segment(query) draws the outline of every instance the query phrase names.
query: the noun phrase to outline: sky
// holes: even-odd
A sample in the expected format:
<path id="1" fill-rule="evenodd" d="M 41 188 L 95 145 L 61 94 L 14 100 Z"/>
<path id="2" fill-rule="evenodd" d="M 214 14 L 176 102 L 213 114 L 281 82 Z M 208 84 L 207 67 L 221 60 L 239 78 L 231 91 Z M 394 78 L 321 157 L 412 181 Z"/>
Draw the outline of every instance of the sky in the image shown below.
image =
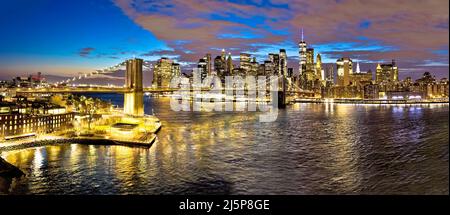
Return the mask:
<path id="1" fill-rule="evenodd" d="M 188 69 L 207 53 L 217 56 L 223 48 L 232 54 L 236 64 L 240 52 L 253 53 L 259 62 L 265 60 L 268 53 L 276 53 L 281 49 L 287 49 L 289 66 L 298 69 L 298 43 L 300 39 L 300 29 L 304 28 L 304 37 L 309 46 L 315 48 L 315 54 L 320 53 L 324 62 L 334 64 L 339 57 L 349 57 L 361 63 L 361 70 L 375 69 L 376 63 L 390 62 L 394 58 L 400 69 L 400 78 L 408 76 L 418 78 L 426 71 L 430 71 L 438 78 L 449 77 L 449 0 L 256 0 L 115 0 L 5 0 L 0 2 L 0 79 L 10 79 L 15 76 L 39 72 L 51 76 L 73 76 L 114 65 L 128 58 L 137 57 L 152 61 L 164 56 L 169 57 L 180 63 L 184 70 Z"/>

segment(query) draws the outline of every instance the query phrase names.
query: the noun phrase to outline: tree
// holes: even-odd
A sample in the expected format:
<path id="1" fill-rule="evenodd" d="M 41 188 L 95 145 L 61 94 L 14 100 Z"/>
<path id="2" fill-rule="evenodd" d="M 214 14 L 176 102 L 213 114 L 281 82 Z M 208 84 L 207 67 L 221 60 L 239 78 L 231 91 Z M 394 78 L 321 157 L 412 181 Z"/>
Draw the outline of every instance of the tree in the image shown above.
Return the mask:
<path id="1" fill-rule="evenodd" d="M 84 100 L 85 108 L 86 108 L 85 110 L 88 116 L 88 130 L 91 130 L 91 125 L 93 117 L 96 111 L 95 100 L 93 98 L 89 98 Z"/>

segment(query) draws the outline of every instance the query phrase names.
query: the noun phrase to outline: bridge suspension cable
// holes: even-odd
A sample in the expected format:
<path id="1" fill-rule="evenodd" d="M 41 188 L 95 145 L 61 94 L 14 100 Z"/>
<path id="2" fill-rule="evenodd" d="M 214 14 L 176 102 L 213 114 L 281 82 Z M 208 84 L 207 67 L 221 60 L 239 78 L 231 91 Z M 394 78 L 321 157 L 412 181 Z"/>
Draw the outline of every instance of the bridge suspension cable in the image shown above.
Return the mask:
<path id="1" fill-rule="evenodd" d="M 69 84 L 74 82 L 80 80 L 97 75 L 110 74 L 112 74 L 119 71 L 125 67 L 126 65 L 126 61 L 124 61 L 120 63 L 106 68 L 93 71 L 89 73 L 80 74 L 80 75 L 66 79 L 67 80 L 60 81 L 55 83 L 56 85 Z M 154 67 L 153 66 L 150 61 L 144 61 L 143 66 L 143 71 L 149 70 Z"/>

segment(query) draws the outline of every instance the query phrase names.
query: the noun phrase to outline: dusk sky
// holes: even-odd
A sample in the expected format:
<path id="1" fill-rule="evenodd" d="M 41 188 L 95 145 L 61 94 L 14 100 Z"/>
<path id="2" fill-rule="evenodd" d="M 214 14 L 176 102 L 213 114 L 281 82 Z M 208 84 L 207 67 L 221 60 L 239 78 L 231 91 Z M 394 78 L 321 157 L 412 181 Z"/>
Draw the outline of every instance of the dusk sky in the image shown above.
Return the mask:
<path id="1" fill-rule="evenodd" d="M 362 69 L 375 69 L 373 63 L 388 62 L 395 58 L 400 68 L 400 78 L 407 76 L 419 77 L 425 71 L 431 71 L 439 78 L 448 77 L 449 61 L 449 0 L 443 0 L 297 0 L 249 0 L 245 1 L 179 0 L 154 1 L 150 0 L 64 0 L 5 0 L 0 2 L 0 79 L 9 79 L 17 75 L 34 73 L 39 71 L 45 74 L 68 76 L 84 73 L 114 65 L 134 56 L 153 61 L 164 55 L 174 59 L 187 69 L 207 52 L 214 56 L 219 55 L 222 48 L 232 53 L 237 64 L 239 52 L 254 53 L 259 61 L 264 61 L 269 52 L 277 52 L 281 48 L 286 49 L 290 66 L 297 70 L 298 60 L 298 48 L 297 44 L 300 39 L 300 29 L 304 27 L 305 39 L 327 63 L 334 63 L 339 57 L 349 57 L 362 63 Z"/>

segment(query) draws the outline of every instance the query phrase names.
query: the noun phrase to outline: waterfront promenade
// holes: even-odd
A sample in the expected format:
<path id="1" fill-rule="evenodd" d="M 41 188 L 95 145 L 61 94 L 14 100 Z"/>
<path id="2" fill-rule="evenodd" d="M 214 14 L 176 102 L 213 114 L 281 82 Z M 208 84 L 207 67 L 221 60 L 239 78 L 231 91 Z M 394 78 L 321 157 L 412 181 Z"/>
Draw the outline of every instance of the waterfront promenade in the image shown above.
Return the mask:
<path id="1" fill-rule="evenodd" d="M 449 103 L 449 99 L 448 98 L 444 99 L 424 100 L 404 100 L 382 99 L 343 99 L 345 98 L 339 99 L 331 99 L 313 98 L 307 99 L 309 98 L 299 98 L 291 100 L 292 103 L 329 103 L 356 104 L 381 104 L 379 105 L 388 104 L 409 104 L 413 105 L 418 104 L 442 104 Z"/>
<path id="2" fill-rule="evenodd" d="M 146 140 L 138 141 L 121 140 L 117 139 L 112 139 L 101 137 L 75 137 L 53 136 L 45 136 L 34 138 L 28 138 L 19 140 L 0 142 L 0 151 L 7 151 L 24 149 L 33 147 L 37 147 L 50 145 L 67 144 L 74 144 L 97 145 L 120 145 L 134 147 L 141 147 L 150 148 L 158 137 L 154 134 L 150 134 Z"/>

